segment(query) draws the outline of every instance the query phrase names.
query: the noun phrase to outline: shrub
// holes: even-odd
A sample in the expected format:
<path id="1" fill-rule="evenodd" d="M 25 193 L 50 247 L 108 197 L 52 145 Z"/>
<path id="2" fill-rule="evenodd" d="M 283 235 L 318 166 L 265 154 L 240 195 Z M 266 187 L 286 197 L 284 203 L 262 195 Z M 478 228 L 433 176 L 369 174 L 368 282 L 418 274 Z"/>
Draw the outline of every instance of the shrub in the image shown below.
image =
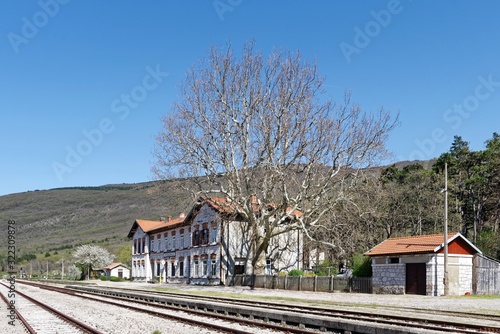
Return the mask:
<path id="1" fill-rule="evenodd" d="M 121 278 L 120 278 L 116 276 L 110 276 L 110 281 L 116 282 L 121 281 Z"/>
<path id="2" fill-rule="evenodd" d="M 363 255 L 361 254 L 356 254 L 353 258 L 353 264 L 352 268 L 353 272 L 353 276 L 360 277 L 371 277 L 372 275 L 371 258 Z"/>
<path id="3" fill-rule="evenodd" d="M 290 271 L 289 270 L 288 276 L 303 276 L 304 274 L 302 270 L 295 269 Z"/>
<path id="4" fill-rule="evenodd" d="M 99 277 L 101 281 L 106 281 L 106 277 L 107 276 L 103 275 Z"/>
<path id="5" fill-rule="evenodd" d="M 338 266 L 336 266 L 328 260 L 324 260 L 322 263 L 315 268 L 315 274 L 318 276 L 328 276 L 333 275 L 336 273 L 337 267 Z"/>

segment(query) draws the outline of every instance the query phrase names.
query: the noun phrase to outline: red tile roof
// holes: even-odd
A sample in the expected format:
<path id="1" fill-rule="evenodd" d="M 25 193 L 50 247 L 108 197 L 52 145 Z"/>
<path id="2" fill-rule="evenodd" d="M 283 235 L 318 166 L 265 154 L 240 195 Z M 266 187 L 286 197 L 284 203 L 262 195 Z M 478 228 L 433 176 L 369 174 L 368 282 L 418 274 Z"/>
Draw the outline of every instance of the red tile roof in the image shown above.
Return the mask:
<path id="1" fill-rule="evenodd" d="M 428 253 L 436 253 L 440 251 L 444 243 L 444 234 L 434 234 L 432 235 L 427 235 L 408 237 L 394 238 L 390 238 L 384 241 L 364 254 L 368 256 L 387 255 L 405 254 Z M 464 237 L 459 233 L 448 233 L 448 244 L 459 237 L 463 239 L 479 252 L 481 252 L 476 248 Z"/>
<path id="2" fill-rule="evenodd" d="M 147 232 L 154 229 L 155 227 L 164 223 L 163 221 L 159 221 L 143 220 L 137 219 L 135 221 L 144 232 Z"/>
<path id="3" fill-rule="evenodd" d="M 153 233 L 162 231 L 163 229 L 167 229 L 179 224 L 188 223 L 190 217 L 193 212 L 196 213 L 195 208 L 198 206 L 196 205 L 186 217 L 183 213 L 179 218 L 171 219 L 170 218 L 166 221 L 157 221 L 136 219 L 129 232 L 127 237 L 132 238 L 138 228 L 141 228 L 144 233 Z M 206 197 L 202 196 L 198 205 L 202 205 L 206 203 L 220 213 L 227 214 L 233 214 L 238 212 L 237 208 L 239 205 L 226 198 L 220 197 Z M 255 196 L 252 196 L 252 206 L 255 211 L 259 210 L 261 205 Z M 301 216 L 303 213 L 297 210 L 292 210 L 289 216 L 296 218 Z M 291 208 L 287 208 L 287 212 L 291 210 Z M 271 207 L 275 205 L 270 204 Z"/>
<path id="4" fill-rule="evenodd" d="M 220 212 L 225 213 L 234 213 L 235 211 L 236 204 L 225 198 L 210 197 L 212 198 L 201 198 L 205 201 L 215 209 Z M 261 209 L 261 205 L 256 197 L 252 195 L 251 201 L 252 199 L 252 208 L 255 212 Z M 292 212 L 288 215 L 298 217 L 302 216 L 302 212 L 296 210 L 292 210 Z M 269 206 L 274 208 L 275 204 L 274 203 L 270 203 Z M 288 206 L 287 211 L 289 211 L 292 209 Z"/>
<path id="5" fill-rule="evenodd" d="M 104 267 L 101 269 L 108 269 L 110 270 L 116 267 L 122 265 L 120 266 L 126 267 L 128 267 L 121 263 L 111 263 L 111 264 Z"/>
<path id="6" fill-rule="evenodd" d="M 170 219 L 165 221 L 161 221 L 139 220 L 135 220 L 144 232 L 151 232 L 162 229 L 163 228 L 168 228 L 178 224 L 184 222 L 185 218 L 186 217 L 178 217 L 180 218 Z"/>
<path id="7" fill-rule="evenodd" d="M 129 232 L 128 236 L 129 238 L 133 237 L 133 236 L 139 226 L 145 233 L 158 231 L 164 228 L 169 228 L 175 225 L 183 223 L 186 220 L 184 215 L 181 217 L 172 219 L 170 218 L 164 222 L 163 220 L 159 221 L 146 220 L 136 219 Z"/>

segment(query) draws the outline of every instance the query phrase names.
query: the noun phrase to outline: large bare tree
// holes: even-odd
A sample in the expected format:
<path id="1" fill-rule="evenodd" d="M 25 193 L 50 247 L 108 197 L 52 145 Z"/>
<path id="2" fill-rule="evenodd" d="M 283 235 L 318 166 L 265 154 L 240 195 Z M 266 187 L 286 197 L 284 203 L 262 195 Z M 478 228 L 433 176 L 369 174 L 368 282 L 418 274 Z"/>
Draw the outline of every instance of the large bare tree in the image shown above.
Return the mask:
<path id="1" fill-rule="evenodd" d="M 212 47 L 207 58 L 191 68 L 181 86 L 179 98 L 170 111 L 163 119 L 163 128 L 157 139 L 155 154 L 157 159 L 152 168 L 158 178 L 191 177 L 198 186 L 192 190 L 194 195 L 219 196 L 230 199 L 240 218 L 249 224 L 247 239 L 251 245 L 251 273 L 262 273 L 265 263 L 265 256 L 271 237 L 300 228 L 309 239 L 319 234 L 318 229 L 329 228 L 324 219 L 340 201 L 349 200 L 347 193 L 352 182 L 348 181 L 359 169 L 368 167 L 386 154 L 385 141 L 398 120 L 383 109 L 373 113 L 363 112 L 360 106 L 351 103 L 350 93 L 346 93 L 342 104 L 333 103 L 323 92 L 323 78 L 319 75 L 315 64 L 303 60 L 299 52 L 274 51 L 266 58 L 259 52 L 254 51 L 254 42 L 247 42 L 238 56 L 229 45 L 222 49 Z"/>

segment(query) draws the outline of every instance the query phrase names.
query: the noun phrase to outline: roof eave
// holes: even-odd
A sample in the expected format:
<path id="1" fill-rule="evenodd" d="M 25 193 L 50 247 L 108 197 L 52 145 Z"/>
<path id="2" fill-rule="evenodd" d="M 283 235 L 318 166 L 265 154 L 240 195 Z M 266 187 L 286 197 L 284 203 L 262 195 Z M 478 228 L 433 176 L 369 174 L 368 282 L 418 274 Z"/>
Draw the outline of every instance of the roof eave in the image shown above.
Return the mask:
<path id="1" fill-rule="evenodd" d="M 416 255 L 427 254 L 430 252 L 428 251 L 418 251 L 413 252 L 405 252 L 389 253 L 385 253 L 371 254 L 368 252 L 364 253 L 365 256 L 375 257 L 376 256 L 385 256 L 387 257 L 392 256 L 411 255 Z"/>
<path id="2" fill-rule="evenodd" d="M 127 236 L 129 239 L 133 238 L 134 235 L 137 230 L 137 229 L 139 226 L 137 222 L 137 220 L 135 220 Z"/>

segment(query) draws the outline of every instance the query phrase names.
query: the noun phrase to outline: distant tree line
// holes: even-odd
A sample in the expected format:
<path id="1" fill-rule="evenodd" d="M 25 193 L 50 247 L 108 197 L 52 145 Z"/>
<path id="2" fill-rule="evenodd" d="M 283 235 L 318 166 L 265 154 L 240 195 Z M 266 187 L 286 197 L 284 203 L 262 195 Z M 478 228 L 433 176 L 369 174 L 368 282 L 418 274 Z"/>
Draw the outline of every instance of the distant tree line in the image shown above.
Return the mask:
<path id="1" fill-rule="evenodd" d="M 490 140 L 486 140 L 485 149 L 480 151 L 472 151 L 468 143 L 459 136 L 455 136 L 449 152 L 443 153 L 428 169 L 418 162 L 399 168 L 395 165 L 380 169 L 366 170 L 344 183 L 351 183 L 349 187 L 344 187 L 344 200 L 336 206 L 330 215 L 328 233 L 322 232 L 322 237 L 339 246 L 334 249 L 324 248 L 329 261 L 350 260 L 389 237 L 442 233 L 444 224 L 444 167 L 446 161 L 448 168 L 448 231 L 453 232 L 460 232 L 479 248 L 486 255 L 500 259 L 500 136 L 495 132 Z M 312 244 L 311 248 L 322 247 L 318 244 Z"/>

